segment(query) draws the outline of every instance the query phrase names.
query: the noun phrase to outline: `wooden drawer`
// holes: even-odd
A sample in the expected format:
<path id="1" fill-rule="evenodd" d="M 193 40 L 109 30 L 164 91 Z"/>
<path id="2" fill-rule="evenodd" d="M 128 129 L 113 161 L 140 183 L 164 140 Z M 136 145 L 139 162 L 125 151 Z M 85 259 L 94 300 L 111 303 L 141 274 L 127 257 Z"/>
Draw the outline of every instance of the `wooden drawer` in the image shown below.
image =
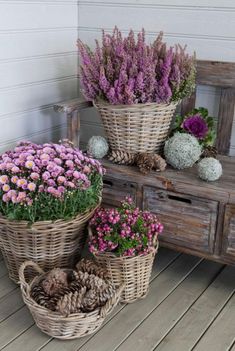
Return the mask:
<path id="1" fill-rule="evenodd" d="M 209 253 L 213 253 L 216 227 L 218 204 L 216 201 L 212 201 L 188 195 L 175 193 L 148 186 L 144 186 L 143 195 L 143 205 L 144 209 L 150 210 L 158 215 L 159 219 L 164 225 L 164 230 L 162 234 L 159 238 L 162 242 L 168 243 L 175 246 L 187 248 L 191 250 Z"/>
<path id="2" fill-rule="evenodd" d="M 235 263 L 235 205 L 227 205 L 225 210 L 224 225 L 223 235 L 222 250 L 222 255 L 232 259 Z"/>
<path id="3" fill-rule="evenodd" d="M 109 177 L 104 176 L 103 200 L 102 204 L 106 207 L 116 207 L 120 206 L 120 202 L 127 196 L 130 195 L 133 199 L 136 204 L 137 184 L 132 182 L 127 182 L 123 180 L 119 180 Z"/>

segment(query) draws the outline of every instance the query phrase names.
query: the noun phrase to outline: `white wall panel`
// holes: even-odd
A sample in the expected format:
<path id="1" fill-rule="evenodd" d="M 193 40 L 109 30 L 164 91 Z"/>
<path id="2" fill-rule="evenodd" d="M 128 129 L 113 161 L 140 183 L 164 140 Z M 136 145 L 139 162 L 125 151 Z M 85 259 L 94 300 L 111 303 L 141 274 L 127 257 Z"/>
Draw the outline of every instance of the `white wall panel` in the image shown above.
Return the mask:
<path id="1" fill-rule="evenodd" d="M 50 104 L 65 99 L 73 98 L 77 96 L 77 78 L 72 79 L 58 80 L 58 81 L 40 84 L 34 84 L 21 87 L 17 87 L 13 89 L 9 89 L 1 90 L 0 109 L 0 115 L 11 114 L 15 112 L 24 111 L 28 109 L 31 109 Z"/>
<path id="2" fill-rule="evenodd" d="M 77 53 L 73 53 L 71 54 L 67 54 L 50 57 L 51 56 L 46 56 L 38 58 L 32 59 L 14 61 L 6 62 L 0 64 L 0 89 L 2 88 L 11 87 L 19 85 L 45 81 L 55 79 L 59 77 L 70 77 L 74 76 L 77 69 Z"/>
<path id="3" fill-rule="evenodd" d="M 10 1 L 1 3 L 0 20 L 0 30 L 2 31 L 32 29 L 59 28 L 64 27 L 77 27 L 77 3 L 72 3 L 66 4 L 66 2 L 30 2 L 23 3 L 21 2 L 12 2 Z"/>
<path id="4" fill-rule="evenodd" d="M 204 9 L 197 9 L 197 12 L 193 9 L 183 8 L 178 9 L 174 7 L 172 8 L 164 8 L 156 6 L 141 6 L 129 5 L 128 7 L 121 4 L 112 4 L 112 6 L 105 6 L 105 4 L 88 6 L 85 4 L 81 4 L 79 10 L 79 26 L 86 27 L 93 27 L 95 22 L 96 27 L 112 28 L 115 23 L 123 29 L 127 29 L 131 28 L 138 31 L 143 26 L 147 31 L 156 32 L 162 30 L 169 33 L 195 35 L 214 36 L 215 34 L 215 22 L 220 29 L 217 33 L 219 37 L 227 37 L 234 36 L 235 18 L 234 10 L 229 9 L 221 11 L 213 10 L 207 11 Z M 89 17 L 87 15 L 89 11 Z M 200 26 L 198 24 L 200 20 Z"/>
<path id="5" fill-rule="evenodd" d="M 0 0 L 0 6 L 0 121 L 1 125 L 0 132 L 0 150 L 4 150 L 14 145 L 16 141 L 23 139 L 29 139 L 40 142 L 44 141 L 57 140 L 65 135 L 65 115 L 53 112 L 53 103 L 66 99 L 77 97 L 77 50 L 76 46 L 77 34 L 77 0 L 71 0 Z"/>
<path id="6" fill-rule="evenodd" d="M 4 143 L 0 143 L 0 147 L 2 152 L 9 149 L 14 147 L 15 146 L 17 142 L 21 141 L 22 139 L 27 140 L 25 139 L 30 140 L 37 143 L 42 143 L 46 142 L 51 141 L 57 142 L 62 139 L 65 138 L 66 134 L 66 128 L 65 124 L 63 124 L 53 128 L 45 129 L 44 129 L 39 132 L 34 132 L 30 134 L 25 135 L 25 137 L 19 136 L 15 136 L 14 139 L 8 141 Z"/>
<path id="7" fill-rule="evenodd" d="M 104 4 L 109 5 L 116 4 L 120 4 L 128 6 L 133 4 L 136 6 L 152 6 L 152 5 L 164 7 L 172 7 L 176 6 L 178 8 L 184 7 L 191 8 L 199 9 L 204 8 L 212 9 L 216 8 L 220 9 L 229 8 L 235 8 L 234 0 L 191 0 L 193 1 L 185 0 L 120 0 L 116 1 L 112 0 L 80 0 L 79 3 L 82 4 L 92 5 L 95 4 Z"/>
<path id="8" fill-rule="evenodd" d="M 66 123 L 65 116 L 62 114 L 58 114 L 53 111 L 52 106 L 48 106 L 50 107 L 27 111 L 23 113 L 19 113 L 5 116 L 1 118 L 1 123 L 5 126 L 3 130 L 4 134 L 4 139 L 0 138 L 0 146 L 6 140 L 14 140 L 16 137 L 19 141 L 21 137 L 21 139 L 25 139 L 25 136 L 39 133 L 40 134 L 42 130 L 48 130 L 59 126 Z M 11 127 L 14 126 L 14 128 Z"/>
<path id="9" fill-rule="evenodd" d="M 22 59 L 30 57 L 52 55 L 69 52 L 76 52 L 77 29 L 65 29 L 60 30 L 59 29 L 53 30 L 36 31 L 16 32 L 0 33 L 0 62 L 6 60 L 13 60 Z M 0 6 L 1 9 L 1 3 Z"/>

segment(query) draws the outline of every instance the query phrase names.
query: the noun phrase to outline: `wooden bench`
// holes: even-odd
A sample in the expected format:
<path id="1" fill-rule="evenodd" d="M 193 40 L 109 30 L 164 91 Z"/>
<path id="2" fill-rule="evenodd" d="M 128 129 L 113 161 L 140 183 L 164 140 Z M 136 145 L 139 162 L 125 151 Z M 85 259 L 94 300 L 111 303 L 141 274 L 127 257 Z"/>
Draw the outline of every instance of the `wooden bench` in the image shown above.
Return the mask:
<path id="1" fill-rule="evenodd" d="M 217 182 L 207 183 L 199 179 L 195 167 L 182 171 L 177 171 L 169 168 L 164 172 L 160 173 L 152 172 L 147 176 L 143 176 L 135 167 L 119 166 L 104 160 L 103 163 L 107 170 L 104 182 L 103 203 L 109 206 L 117 206 L 126 194 L 132 195 L 138 206 L 156 213 L 165 226 L 164 232 L 160 237 L 161 244 L 167 247 L 225 263 L 235 264 L 235 158 L 227 156 L 229 152 L 235 104 L 235 63 L 204 61 L 197 61 L 197 84 L 221 87 L 221 93 L 217 129 L 217 146 L 223 166 L 223 176 Z M 54 105 L 57 111 L 66 113 L 68 124 L 67 137 L 77 145 L 80 125 L 79 116 L 81 109 L 93 106 L 91 102 L 86 102 L 76 99 Z M 185 99 L 181 104 L 181 112 L 185 113 L 190 111 L 195 105 L 196 94 L 193 94 L 189 99 Z"/>

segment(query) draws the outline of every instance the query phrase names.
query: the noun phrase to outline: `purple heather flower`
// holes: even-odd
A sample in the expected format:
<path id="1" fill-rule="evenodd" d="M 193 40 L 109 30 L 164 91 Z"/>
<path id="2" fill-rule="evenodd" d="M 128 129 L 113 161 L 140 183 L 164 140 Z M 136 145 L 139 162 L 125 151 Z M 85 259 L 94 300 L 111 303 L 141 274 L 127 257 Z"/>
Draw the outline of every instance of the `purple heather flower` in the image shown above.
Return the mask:
<path id="1" fill-rule="evenodd" d="M 208 132 L 208 126 L 206 122 L 200 114 L 196 114 L 187 117 L 182 124 L 182 128 L 189 133 L 193 135 L 197 138 L 200 139 L 204 139 Z"/>

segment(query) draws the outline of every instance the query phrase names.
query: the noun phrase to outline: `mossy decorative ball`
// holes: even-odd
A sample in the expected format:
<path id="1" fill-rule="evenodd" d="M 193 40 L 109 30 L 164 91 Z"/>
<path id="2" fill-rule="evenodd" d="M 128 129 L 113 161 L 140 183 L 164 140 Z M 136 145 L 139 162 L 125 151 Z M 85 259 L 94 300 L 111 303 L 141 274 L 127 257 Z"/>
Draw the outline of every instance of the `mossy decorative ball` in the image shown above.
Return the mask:
<path id="1" fill-rule="evenodd" d="M 109 147 L 107 142 L 105 138 L 101 136 L 93 136 L 88 140 L 87 150 L 94 158 L 98 158 L 98 159 L 102 158 L 108 153 Z"/>
<path id="2" fill-rule="evenodd" d="M 220 162 L 216 159 L 211 157 L 209 157 L 202 159 L 198 164 L 198 176 L 202 179 L 206 181 L 213 181 L 217 180 L 221 177 L 222 173 L 222 166 Z"/>
<path id="3" fill-rule="evenodd" d="M 165 142 L 164 152 L 166 160 L 171 166 L 177 169 L 182 169 L 192 167 L 195 162 L 199 160 L 202 150 L 201 146 L 196 138 L 189 134 L 176 132 L 170 139 Z"/>

